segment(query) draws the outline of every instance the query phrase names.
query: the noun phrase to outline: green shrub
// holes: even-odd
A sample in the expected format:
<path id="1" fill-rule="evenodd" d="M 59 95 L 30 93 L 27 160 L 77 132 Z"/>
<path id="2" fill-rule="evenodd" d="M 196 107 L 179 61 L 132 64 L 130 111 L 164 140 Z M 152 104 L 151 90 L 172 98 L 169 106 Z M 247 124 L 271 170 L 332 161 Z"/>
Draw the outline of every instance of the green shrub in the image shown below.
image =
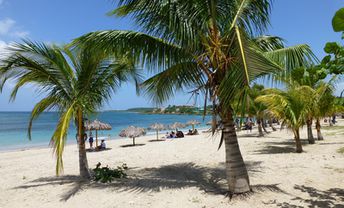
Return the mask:
<path id="1" fill-rule="evenodd" d="M 95 169 L 93 169 L 94 175 L 94 179 L 95 181 L 99 181 L 103 183 L 112 182 L 114 179 L 119 178 L 126 178 L 127 176 L 127 174 L 125 172 L 128 168 L 126 164 L 124 163 L 123 162 L 122 166 L 118 166 L 116 169 L 112 169 L 107 166 L 105 167 L 101 167 L 101 163 L 100 162 L 97 164 Z"/>

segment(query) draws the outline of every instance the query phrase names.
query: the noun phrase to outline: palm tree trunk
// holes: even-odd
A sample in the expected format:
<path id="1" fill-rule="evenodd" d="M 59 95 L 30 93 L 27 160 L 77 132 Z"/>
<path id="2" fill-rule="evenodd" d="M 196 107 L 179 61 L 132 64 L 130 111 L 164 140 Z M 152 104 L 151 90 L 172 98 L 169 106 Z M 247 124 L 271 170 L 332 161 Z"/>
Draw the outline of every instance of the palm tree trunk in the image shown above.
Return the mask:
<path id="1" fill-rule="evenodd" d="M 301 153 L 303 152 L 302 145 L 300 138 L 300 136 L 299 129 L 295 130 L 294 131 L 295 140 L 296 144 L 296 151 L 297 153 Z"/>
<path id="2" fill-rule="evenodd" d="M 78 126 L 79 142 L 78 140 L 79 148 L 79 166 L 80 176 L 85 179 L 89 179 L 90 178 L 90 174 L 88 166 L 88 164 L 86 152 L 84 134 L 84 130 L 83 115 L 81 110 L 78 110 Z"/>
<path id="3" fill-rule="evenodd" d="M 228 184 L 229 192 L 230 195 L 248 192 L 251 191 L 248 173 L 244 162 L 241 153 L 238 142 L 233 119 L 232 110 L 226 115 L 222 116 L 223 126 L 222 134 L 223 140 L 225 144 L 226 160 L 226 172 Z"/>
<path id="4" fill-rule="evenodd" d="M 323 136 L 321 132 L 321 130 L 320 119 L 317 119 L 316 122 L 316 127 L 318 140 L 324 140 Z"/>
<path id="5" fill-rule="evenodd" d="M 264 119 L 261 119 L 262 125 L 262 127 L 265 133 L 270 133 L 266 130 L 265 126 L 266 126 Z"/>
<path id="6" fill-rule="evenodd" d="M 260 119 L 257 119 L 258 129 L 259 135 L 257 136 L 261 137 L 265 136 L 264 135 L 262 128 L 262 123 Z"/>
<path id="7" fill-rule="evenodd" d="M 276 129 L 273 125 L 272 123 L 272 119 L 269 119 L 269 125 L 273 131 L 276 131 Z"/>
<path id="8" fill-rule="evenodd" d="M 135 137 L 133 137 L 133 146 L 135 146 Z"/>
<path id="9" fill-rule="evenodd" d="M 315 142 L 312 131 L 312 119 L 308 119 L 307 122 L 307 130 L 308 140 L 309 144 L 315 144 Z"/>
<path id="10" fill-rule="evenodd" d="M 156 130 L 157 136 L 157 142 L 159 139 L 159 132 L 160 131 Z"/>

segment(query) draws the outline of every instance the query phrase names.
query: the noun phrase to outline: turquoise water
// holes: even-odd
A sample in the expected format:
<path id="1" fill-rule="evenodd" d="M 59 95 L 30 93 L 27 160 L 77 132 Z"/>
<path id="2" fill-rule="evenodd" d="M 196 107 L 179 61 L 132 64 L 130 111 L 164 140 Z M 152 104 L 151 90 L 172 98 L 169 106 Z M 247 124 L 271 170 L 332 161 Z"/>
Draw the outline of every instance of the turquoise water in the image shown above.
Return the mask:
<path id="1" fill-rule="evenodd" d="M 31 112 L 0 112 L 0 150 L 6 150 L 40 146 L 47 147 L 56 125 L 58 118 L 58 114 L 55 112 L 47 112 L 42 114 L 33 124 L 32 137 L 32 141 L 29 141 L 27 135 L 27 129 L 30 113 Z M 91 118 L 92 120 L 96 118 L 103 122 L 108 123 L 112 126 L 112 130 L 108 131 L 100 131 L 98 136 L 106 136 L 110 135 L 112 139 L 117 139 L 120 131 L 130 125 L 132 125 L 147 128 L 151 124 L 157 122 L 165 124 L 170 124 L 176 122 L 186 123 L 187 121 L 195 119 L 202 123 L 200 126 L 205 126 L 205 124 L 211 117 L 206 117 L 204 123 L 201 116 L 191 115 L 166 115 L 146 114 L 142 114 L 130 112 L 102 112 Z M 75 126 L 71 124 L 68 135 L 67 143 L 76 143 L 75 137 L 76 133 Z"/>

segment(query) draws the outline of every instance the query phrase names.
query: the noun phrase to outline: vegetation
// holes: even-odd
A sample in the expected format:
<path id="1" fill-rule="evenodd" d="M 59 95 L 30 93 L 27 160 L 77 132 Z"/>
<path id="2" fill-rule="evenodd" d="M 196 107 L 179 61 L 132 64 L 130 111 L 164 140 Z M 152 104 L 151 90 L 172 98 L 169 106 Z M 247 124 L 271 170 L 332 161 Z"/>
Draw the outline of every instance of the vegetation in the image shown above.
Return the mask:
<path id="1" fill-rule="evenodd" d="M 215 119 L 219 114 L 224 125 L 221 141 L 225 143 L 226 157 L 226 169 L 229 193 L 233 194 L 251 191 L 247 170 L 240 152 L 233 120 L 233 99 L 240 94 L 245 94 L 251 82 L 257 78 L 283 69 L 288 70 L 301 66 L 313 59 L 313 55 L 307 45 L 300 45 L 288 48 L 284 48 L 283 42 L 280 38 L 272 36 L 261 36 L 269 23 L 269 17 L 271 6 L 270 0 L 247 1 L 238 0 L 230 1 L 204 1 L 200 0 L 188 1 L 167 1 L 163 3 L 159 1 L 141 0 L 137 1 L 127 0 L 121 0 L 118 8 L 110 13 L 119 16 L 131 16 L 142 28 L 142 32 L 112 30 L 108 31 L 101 31 L 87 34 L 74 41 L 74 45 L 81 45 L 97 50 L 105 50 L 113 54 L 131 54 L 136 61 L 152 70 L 156 70 L 157 74 L 145 81 L 143 85 L 146 94 L 156 103 L 161 103 L 169 99 L 179 90 L 193 88 L 197 92 L 202 92 L 205 96 L 205 107 L 209 98 L 213 106 L 213 123 L 217 123 Z"/>
<path id="2" fill-rule="evenodd" d="M 310 109 L 309 105 L 312 100 L 308 98 L 313 92 L 312 88 L 305 86 L 301 86 L 299 87 L 289 87 L 287 91 L 284 91 L 276 89 L 269 89 L 265 90 L 265 95 L 259 96 L 255 101 L 262 103 L 267 106 L 270 113 L 275 117 L 282 120 L 282 122 L 288 126 L 293 132 L 296 145 L 296 152 L 299 153 L 303 152 L 300 137 L 300 133 L 299 129 L 304 125 L 307 119 L 307 114 Z"/>
<path id="3" fill-rule="evenodd" d="M 15 81 L 15 85 L 10 98 L 14 100 L 19 89 L 28 84 L 33 84 L 45 96 L 41 101 L 37 103 L 31 113 L 28 129 L 29 140 L 31 137 L 31 130 L 33 122 L 43 112 L 51 109 L 55 109 L 59 111 L 59 120 L 54 133 L 51 139 L 51 144 L 57 157 L 56 170 L 56 174 L 59 175 L 63 169 L 63 161 L 62 157 L 70 122 L 74 121 L 77 131 L 78 136 L 79 162 L 80 175 L 84 178 L 90 178 L 86 153 L 85 149 L 84 128 L 84 119 L 91 114 L 96 112 L 110 97 L 123 82 L 130 80 L 138 81 L 139 75 L 130 60 L 126 58 L 115 59 L 104 54 L 100 53 L 95 54 L 87 50 L 70 51 L 69 49 L 26 41 L 22 44 L 16 44 L 14 47 L 10 48 L 11 56 L 2 60 L 2 64 L 0 68 L 0 90 L 7 80 L 11 79 Z"/>
<path id="4" fill-rule="evenodd" d="M 125 172 L 128 168 L 126 164 L 122 164 L 122 166 L 118 166 L 116 169 L 112 169 L 107 166 L 105 167 L 101 167 L 101 163 L 99 162 L 96 166 L 95 170 L 94 168 L 93 170 L 94 176 L 94 180 L 97 181 L 104 183 L 112 182 L 114 179 L 119 178 L 126 178 L 127 176 L 127 174 Z"/>

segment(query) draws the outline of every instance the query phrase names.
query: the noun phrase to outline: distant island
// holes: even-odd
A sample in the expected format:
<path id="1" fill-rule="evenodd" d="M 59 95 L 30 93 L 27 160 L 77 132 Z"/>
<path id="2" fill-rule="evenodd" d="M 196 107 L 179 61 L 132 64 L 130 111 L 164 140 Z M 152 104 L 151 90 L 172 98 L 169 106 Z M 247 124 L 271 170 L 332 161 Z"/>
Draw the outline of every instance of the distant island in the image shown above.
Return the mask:
<path id="1" fill-rule="evenodd" d="M 204 113 L 204 108 L 196 107 L 195 106 L 183 105 L 177 106 L 179 105 L 169 105 L 168 107 L 156 108 L 146 107 L 132 108 L 125 110 L 128 112 L 134 112 L 146 114 L 168 114 L 187 115 L 203 115 Z M 206 114 L 210 114 L 211 112 L 212 106 L 207 106 L 206 109 Z"/>

